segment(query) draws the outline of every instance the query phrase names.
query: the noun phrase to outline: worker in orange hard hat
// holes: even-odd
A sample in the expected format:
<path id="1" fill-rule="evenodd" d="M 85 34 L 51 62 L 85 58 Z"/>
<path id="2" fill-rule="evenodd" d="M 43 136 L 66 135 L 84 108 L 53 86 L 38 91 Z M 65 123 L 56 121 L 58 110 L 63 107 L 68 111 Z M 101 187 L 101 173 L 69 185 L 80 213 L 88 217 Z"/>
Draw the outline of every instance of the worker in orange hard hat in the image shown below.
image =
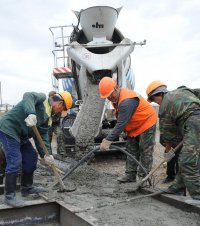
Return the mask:
<path id="1" fill-rule="evenodd" d="M 195 203 L 195 200 L 198 200 L 197 203 L 200 204 L 200 178 L 198 162 L 199 157 L 200 153 L 200 89 L 191 89 L 185 86 L 182 86 L 172 91 L 168 92 L 165 84 L 158 80 L 153 82 L 148 86 L 146 91 L 149 101 L 153 101 L 160 105 L 159 110 L 159 126 L 161 135 L 165 141 L 165 156 L 174 154 L 171 148 L 173 139 L 179 134 L 183 140 L 183 145 L 180 151 L 178 159 L 179 170 L 176 176 L 175 181 L 166 191 L 166 192 L 174 194 L 180 194 L 183 190 L 186 187 L 190 195 L 193 199 L 190 203 Z"/>
<path id="2" fill-rule="evenodd" d="M 155 81 L 154 81 L 150 84 L 149 85 L 147 88 L 146 93 L 148 97 L 148 101 L 151 102 L 152 102 L 151 98 L 154 96 L 156 96 L 156 94 L 160 94 L 163 93 L 163 94 L 168 92 L 167 87 L 162 81 L 158 80 L 157 80 Z"/>
<path id="3" fill-rule="evenodd" d="M 101 98 L 105 98 L 109 97 L 112 92 L 113 92 L 116 87 L 116 81 L 109 77 L 105 77 L 100 81 L 99 85 L 99 89 Z"/>
<path id="4" fill-rule="evenodd" d="M 53 111 L 58 114 L 65 110 L 68 110 L 72 105 L 72 98 L 69 92 L 61 92 L 54 94 L 49 100 L 44 93 L 26 92 L 23 96 L 22 100 L 3 116 L 0 118 L 0 142 L 3 153 L 5 157 L 6 166 L 4 170 L 5 172 L 5 204 L 15 207 L 20 207 L 24 206 L 24 202 L 16 197 L 16 183 L 17 177 L 21 172 L 21 192 L 22 196 L 25 196 L 46 191 L 45 188 L 33 186 L 33 182 L 34 172 L 36 169 L 38 157 L 32 144 L 29 139 L 33 138 L 37 150 L 42 158 L 48 163 L 53 163 L 54 159 L 52 155 L 48 131 L 51 125 L 51 112 Z M 50 155 L 46 156 L 43 151 L 42 148 L 37 139 L 32 128 L 30 127 L 36 126 L 47 149 Z"/>
<path id="5" fill-rule="evenodd" d="M 168 93 L 167 86 L 162 81 L 158 80 L 156 80 L 149 84 L 149 85 L 147 88 L 146 93 L 148 97 L 148 101 L 151 102 L 155 97 L 155 102 L 159 104 L 162 102 L 160 102 L 164 94 Z M 169 161 L 167 163 L 167 168 L 166 170 L 167 176 L 164 180 L 163 183 L 167 183 L 172 182 L 175 178 L 176 173 L 177 175 L 178 169 L 178 156 L 179 152 L 176 152 L 174 157 Z M 176 145 L 181 141 L 181 137 L 178 133 L 171 141 L 172 147 L 175 148 L 175 143 Z M 166 144 L 166 142 L 164 142 L 164 139 L 162 135 L 160 137 L 160 142 L 164 147 Z"/>
<path id="6" fill-rule="evenodd" d="M 108 150 L 112 142 L 119 137 L 120 133 L 124 131 L 126 132 L 128 137 L 126 146 L 128 151 L 139 161 L 140 161 L 146 170 L 147 174 L 151 170 L 153 159 L 153 150 L 155 142 L 155 136 L 157 116 L 155 111 L 153 107 L 142 97 L 138 94 L 135 91 L 123 88 L 119 88 L 115 80 L 109 77 L 105 77 L 100 80 L 99 86 L 99 90 L 101 98 L 106 98 L 111 101 L 115 109 L 117 118 L 117 122 L 114 128 L 109 134 L 102 142 L 100 146 L 100 150 L 104 151 Z M 145 175 L 145 173 L 141 171 L 133 161 L 129 158 L 127 158 L 126 163 L 126 171 L 124 176 L 118 178 L 119 183 L 135 182 L 138 175 L 141 180 Z"/>

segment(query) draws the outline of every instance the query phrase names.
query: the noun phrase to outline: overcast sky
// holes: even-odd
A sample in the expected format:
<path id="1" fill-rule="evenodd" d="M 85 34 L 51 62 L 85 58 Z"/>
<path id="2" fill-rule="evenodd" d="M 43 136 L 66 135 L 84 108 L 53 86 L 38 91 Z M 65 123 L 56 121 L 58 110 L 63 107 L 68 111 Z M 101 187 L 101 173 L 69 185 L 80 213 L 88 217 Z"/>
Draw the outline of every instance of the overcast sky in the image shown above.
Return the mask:
<path id="1" fill-rule="evenodd" d="M 186 85 L 193 88 L 200 87 L 200 77 L 199 73 L 200 61 L 200 0 L 128 0 L 112 0 L 108 1 L 100 0 L 95 1 L 89 0 L 85 1 L 79 0 L 0 0 L 0 78 L 3 103 L 15 104 L 20 101 L 24 92 L 29 91 L 37 91 L 47 93 L 52 89 L 51 79 L 51 75 L 54 65 L 53 56 L 51 52 L 53 48 L 52 37 L 48 27 L 52 26 L 77 24 L 76 18 L 72 11 L 86 8 L 97 5 L 105 5 L 115 7 L 123 6 L 118 18 L 116 26 L 126 37 L 138 42 L 147 39 L 147 45 L 141 47 L 137 45 L 132 55 L 132 65 L 136 79 L 136 85 L 135 90 L 140 93 L 145 97 L 145 91 L 148 84 L 153 80 L 160 79 L 168 85 L 169 90 L 174 89 L 178 86 L 182 85 Z"/>

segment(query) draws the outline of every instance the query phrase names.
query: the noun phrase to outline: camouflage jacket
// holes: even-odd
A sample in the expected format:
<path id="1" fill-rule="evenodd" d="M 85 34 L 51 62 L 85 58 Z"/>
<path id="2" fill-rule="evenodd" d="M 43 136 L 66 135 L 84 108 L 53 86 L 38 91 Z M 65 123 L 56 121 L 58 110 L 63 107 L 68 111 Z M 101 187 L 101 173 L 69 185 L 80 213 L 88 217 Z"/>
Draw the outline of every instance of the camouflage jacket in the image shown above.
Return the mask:
<path id="1" fill-rule="evenodd" d="M 186 87 L 181 87 L 168 93 L 164 95 L 162 102 L 159 109 L 159 120 L 160 132 L 161 136 L 163 136 L 165 140 L 170 142 L 178 134 L 183 135 L 183 129 L 184 123 L 191 114 L 192 114 L 196 111 L 200 111 L 200 89 L 190 89 Z"/>

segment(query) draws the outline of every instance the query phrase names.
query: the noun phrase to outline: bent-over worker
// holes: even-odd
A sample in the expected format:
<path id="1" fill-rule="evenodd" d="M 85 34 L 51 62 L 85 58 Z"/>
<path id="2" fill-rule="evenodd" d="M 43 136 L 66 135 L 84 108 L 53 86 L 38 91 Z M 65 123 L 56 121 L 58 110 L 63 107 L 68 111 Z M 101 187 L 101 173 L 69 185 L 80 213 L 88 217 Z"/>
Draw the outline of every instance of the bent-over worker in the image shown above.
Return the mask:
<path id="1" fill-rule="evenodd" d="M 175 137 L 178 131 L 180 135 L 183 139 L 183 145 L 181 150 L 179 154 L 178 161 L 179 169 L 174 182 L 167 190 L 166 192 L 174 194 L 182 193 L 185 186 L 193 199 L 200 200 L 200 176 L 198 168 L 198 160 L 200 152 L 200 89 L 191 89 L 184 86 L 178 88 L 174 90 L 169 92 L 166 85 L 161 80 L 156 80 L 151 83 L 147 88 L 147 92 L 148 100 L 156 103 L 160 105 L 159 112 L 159 118 L 160 132 L 166 142 L 165 151 L 166 153 L 170 153 L 169 149 L 170 151 L 172 145 L 170 141 Z"/>
<path id="2" fill-rule="evenodd" d="M 138 160 L 139 160 L 146 170 L 146 174 L 151 170 L 153 161 L 153 151 L 155 143 L 155 136 L 157 116 L 155 111 L 153 107 L 141 96 L 134 91 L 124 88 L 119 88 L 115 80 L 109 77 L 105 77 L 101 79 L 99 85 L 99 89 L 101 98 L 106 98 L 111 101 L 116 113 L 117 118 L 117 122 L 114 128 L 102 142 L 100 146 L 100 150 L 104 151 L 109 149 L 112 142 L 124 131 L 127 135 L 127 141 L 126 145 L 127 151 L 131 154 Z M 135 182 L 137 173 L 140 179 L 146 176 L 144 172 L 139 168 L 139 171 L 136 164 L 127 156 L 126 165 L 126 170 L 124 175 L 117 180 L 121 183 L 131 182 Z"/>
<path id="3" fill-rule="evenodd" d="M 45 159 L 45 161 L 52 163 L 54 158 L 51 154 L 51 149 L 48 130 L 51 125 L 51 112 L 59 113 L 72 107 L 72 98 L 69 92 L 61 92 L 54 95 L 50 99 L 46 98 L 46 95 L 42 93 L 31 92 L 27 92 L 23 95 L 23 99 L 0 119 L 0 141 L 5 157 L 6 162 L 5 175 L 5 203 L 14 207 L 22 207 L 25 203 L 20 199 L 16 199 L 16 182 L 18 174 L 21 172 L 21 190 L 22 196 L 26 196 L 30 194 L 37 193 L 44 191 L 44 188 L 41 188 L 33 186 L 33 178 L 37 163 L 38 156 L 31 143 L 28 138 L 33 138 L 37 149 L 41 157 Z M 42 139 L 48 150 L 50 155 L 46 157 L 31 127 L 36 126 L 42 138 Z"/>

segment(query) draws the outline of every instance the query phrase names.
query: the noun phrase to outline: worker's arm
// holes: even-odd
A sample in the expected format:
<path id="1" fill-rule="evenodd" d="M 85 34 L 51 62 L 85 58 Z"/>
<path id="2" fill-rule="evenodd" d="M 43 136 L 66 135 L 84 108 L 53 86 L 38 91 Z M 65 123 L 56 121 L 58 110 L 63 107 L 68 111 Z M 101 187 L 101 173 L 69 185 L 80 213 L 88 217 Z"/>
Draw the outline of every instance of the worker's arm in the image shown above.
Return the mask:
<path id="1" fill-rule="evenodd" d="M 163 100 L 161 106 L 160 104 L 159 113 L 159 124 L 160 134 L 163 138 L 165 141 L 165 143 L 171 143 L 175 136 L 176 137 L 178 132 L 178 128 L 175 121 L 177 113 L 176 111 L 170 112 L 172 111 L 170 105 L 173 103 L 170 96 L 166 95 Z"/>
<path id="2" fill-rule="evenodd" d="M 122 101 L 119 107 L 117 122 L 115 126 L 111 132 L 110 132 L 106 138 L 106 140 L 113 141 L 119 137 L 119 136 L 122 132 L 132 116 L 135 112 L 139 104 L 139 99 L 137 98 L 130 98 Z"/>
<path id="3" fill-rule="evenodd" d="M 44 102 L 46 98 L 46 95 L 43 93 L 30 92 L 26 92 L 25 94 L 24 92 L 23 99 L 23 105 L 24 111 L 27 116 L 31 114 L 36 114 L 35 110 L 35 106 Z"/>
<path id="4" fill-rule="evenodd" d="M 52 152 L 51 145 L 49 139 L 49 127 L 37 127 L 41 137 L 50 155 L 52 154 Z M 43 158 L 44 158 L 45 153 L 44 152 L 36 136 L 33 137 L 33 138 L 38 152 L 42 159 Z"/>
<path id="5" fill-rule="evenodd" d="M 165 139 L 165 143 L 171 143 L 171 139 L 172 140 L 176 137 L 177 133 L 177 128 L 176 124 L 169 119 L 167 118 L 160 118 L 159 121 L 159 125 L 160 133 L 163 137 Z"/>
<path id="6" fill-rule="evenodd" d="M 22 104 L 24 111 L 25 115 L 27 115 L 27 116 L 24 121 L 25 121 L 27 126 L 30 127 L 37 126 L 37 128 L 45 145 L 48 150 L 50 155 L 52 153 L 51 148 L 51 146 L 49 142 L 49 131 L 48 133 L 49 128 L 48 123 L 51 112 L 47 112 L 46 105 L 45 106 L 46 95 L 42 93 L 30 92 L 26 92 L 23 97 Z M 39 153 L 42 158 L 44 157 L 44 153 L 42 148 L 35 135 L 34 134 L 32 129 L 29 129 L 28 131 L 27 137 L 33 137 L 36 147 Z M 36 115 L 37 112 L 37 117 Z"/>

